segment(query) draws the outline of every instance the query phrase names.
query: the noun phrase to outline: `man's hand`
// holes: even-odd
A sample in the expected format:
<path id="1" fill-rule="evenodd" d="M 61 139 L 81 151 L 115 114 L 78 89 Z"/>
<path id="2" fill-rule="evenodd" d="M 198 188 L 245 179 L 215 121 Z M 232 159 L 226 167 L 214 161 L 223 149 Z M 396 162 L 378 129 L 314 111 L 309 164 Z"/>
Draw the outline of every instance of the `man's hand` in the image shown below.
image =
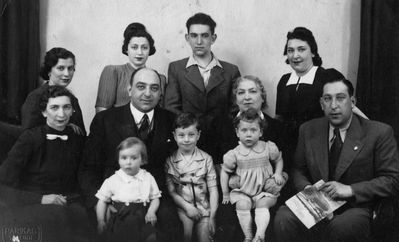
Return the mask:
<path id="1" fill-rule="evenodd" d="M 62 205 L 66 205 L 67 201 L 66 200 L 66 196 L 55 194 L 49 194 L 47 195 L 43 195 L 41 200 L 41 204 L 51 204 Z"/>
<path id="2" fill-rule="evenodd" d="M 333 199 L 344 199 L 349 198 L 353 196 L 353 191 L 350 185 L 345 185 L 341 183 L 334 181 L 330 181 L 325 183 L 320 187 L 320 190 L 324 191 L 327 195 Z"/>

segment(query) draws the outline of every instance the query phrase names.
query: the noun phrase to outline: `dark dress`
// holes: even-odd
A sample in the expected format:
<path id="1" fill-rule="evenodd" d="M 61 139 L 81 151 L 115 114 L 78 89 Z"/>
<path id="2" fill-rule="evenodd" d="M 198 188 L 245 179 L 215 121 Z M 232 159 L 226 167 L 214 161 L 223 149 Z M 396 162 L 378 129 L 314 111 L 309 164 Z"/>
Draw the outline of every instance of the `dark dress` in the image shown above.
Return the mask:
<path id="1" fill-rule="evenodd" d="M 4 206 L 1 212 L 0 226 L 16 228 L 34 227 L 36 232 L 41 236 L 42 241 L 87 241 L 91 230 L 86 212 L 83 206 L 78 203 L 79 193 L 77 181 L 77 173 L 84 141 L 84 137 L 76 135 L 69 126 L 62 133 L 45 125 L 31 129 L 25 130 L 14 145 L 7 158 L 0 167 L 0 201 Z M 44 194 L 61 194 L 67 196 L 68 205 L 41 205 L 41 199 Z M 60 139 L 46 140 L 46 134 L 56 134 L 69 136 L 66 141 Z"/>
<path id="2" fill-rule="evenodd" d="M 49 86 L 47 82 L 41 86 L 31 92 L 27 97 L 22 107 L 21 112 L 21 117 L 22 125 L 24 129 L 32 128 L 46 124 L 46 120 L 42 114 L 40 110 L 39 105 L 40 99 Z M 86 136 L 86 132 L 83 120 L 82 112 L 77 98 L 75 96 L 72 101 L 72 105 L 74 109 L 74 112 L 71 117 L 69 122 L 74 124 L 80 127 Z"/>

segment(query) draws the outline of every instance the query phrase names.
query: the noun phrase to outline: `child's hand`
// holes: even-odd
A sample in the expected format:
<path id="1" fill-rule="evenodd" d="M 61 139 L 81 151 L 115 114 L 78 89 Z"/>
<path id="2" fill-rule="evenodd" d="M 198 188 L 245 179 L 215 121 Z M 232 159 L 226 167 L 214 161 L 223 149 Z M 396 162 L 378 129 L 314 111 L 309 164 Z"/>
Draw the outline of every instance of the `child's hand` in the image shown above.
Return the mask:
<path id="1" fill-rule="evenodd" d="M 215 234 L 216 228 L 215 218 L 210 217 L 209 220 L 208 226 L 209 230 L 210 236 L 213 236 Z"/>
<path id="2" fill-rule="evenodd" d="M 190 204 L 191 205 L 187 205 L 186 212 L 188 217 L 195 221 L 199 220 L 201 218 L 201 214 L 199 210 L 197 208 Z"/>
<path id="3" fill-rule="evenodd" d="M 148 223 L 152 223 L 150 224 L 154 226 L 155 225 L 157 221 L 157 218 L 155 214 L 156 213 L 148 212 L 147 213 L 145 216 L 145 222 Z"/>
<path id="4" fill-rule="evenodd" d="M 99 234 L 101 234 L 105 231 L 106 225 L 105 221 L 98 221 L 97 228 Z"/>
<path id="5" fill-rule="evenodd" d="M 230 203 L 230 198 L 229 194 L 225 195 L 224 193 L 223 196 L 222 204 L 226 204 Z"/>
<path id="6" fill-rule="evenodd" d="M 282 185 L 284 182 L 285 181 L 283 176 L 281 175 L 283 174 L 279 174 L 275 173 L 273 176 L 273 177 L 275 180 L 277 184 L 278 185 Z"/>

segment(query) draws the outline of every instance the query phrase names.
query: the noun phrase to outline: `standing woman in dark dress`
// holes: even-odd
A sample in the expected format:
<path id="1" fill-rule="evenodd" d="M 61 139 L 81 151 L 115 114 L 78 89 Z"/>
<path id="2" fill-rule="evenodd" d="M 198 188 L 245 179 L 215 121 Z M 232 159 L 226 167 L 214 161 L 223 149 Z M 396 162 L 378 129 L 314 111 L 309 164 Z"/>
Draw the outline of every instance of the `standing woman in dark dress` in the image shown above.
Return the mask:
<path id="1" fill-rule="evenodd" d="M 79 202 L 79 194 L 77 174 L 84 142 L 84 136 L 77 135 L 68 124 L 73 112 L 72 102 L 73 96 L 66 88 L 58 86 L 50 86 L 42 95 L 39 102 L 39 106 L 42 114 L 46 120 L 46 124 L 30 129 L 25 130 L 21 135 L 9 153 L 7 158 L 0 167 L 0 194 L 4 194 L 0 199 L 0 204 L 5 205 L 0 223 L 7 225 L 12 224 L 17 227 L 31 224 L 41 231 L 42 241 L 87 241 L 91 230 L 85 208 Z"/>
<path id="2" fill-rule="evenodd" d="M 284 53 L 287 57 L 286 63 L 292 67 L 293 72 L 283 75 L 278 84 L 277 89 L 276 114 L 276 118 L 284 122 L 284 134 L 288 152 L 284 164 L 288 170 L 291 166 L 291 157 L 295 150 L 297 142 L 299 126 L 309 120 L 320 117 L 324 115 L 319 101 L 322 94 L 323 83 L 327 80 L 333 78 L 345 78 L 342 74 L 334 69 L 325 69 L 321 67 L 322 63 L 321 57 L 319 56 L 317 44 L 311 31 L 303 27 L 297 27 L 287 34 L 287 41 L 284 49 Z M 363 116 L 360 110 L 355 107 L 354 112 Z"/>
<path id="3" fill-rule="evenodd" d="M 76 62 L 75 57 L 73 53 L 63 48 L 57 47 L 58 48 L 53 48 L 46 53 L 43 64 L 40 71 L 40 75 L 46 82 L 41 86 L 31 92 L 27 97 L 21 111 L 22 125 L 24 129 L 31 128 L 45 124 L 46 120 L 43 116 L 39 107 L 39 100 L 40 98 L 49 86 L 58 86 L 67 87 L 71 82 L 74 75 Z M 72 127 L 75 132 L 82 135 L 86 135 L 81 108 L 80 108 L 77 97 L 73 96 L 72 99 L 72 103 L 74 111 L 69 122 L 69 126 Z"/>

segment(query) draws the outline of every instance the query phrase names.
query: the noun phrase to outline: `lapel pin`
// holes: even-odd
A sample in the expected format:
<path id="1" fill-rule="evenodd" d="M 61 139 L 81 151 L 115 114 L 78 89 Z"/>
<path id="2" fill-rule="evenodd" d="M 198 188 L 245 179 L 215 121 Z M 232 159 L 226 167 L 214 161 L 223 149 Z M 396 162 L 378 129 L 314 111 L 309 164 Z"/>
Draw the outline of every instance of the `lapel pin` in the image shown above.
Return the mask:
<path id="1" fill-rule="evenodd" d="M 355 151 L 358 150 L 358 146 L 355 146 L 354 149 Z"/>

